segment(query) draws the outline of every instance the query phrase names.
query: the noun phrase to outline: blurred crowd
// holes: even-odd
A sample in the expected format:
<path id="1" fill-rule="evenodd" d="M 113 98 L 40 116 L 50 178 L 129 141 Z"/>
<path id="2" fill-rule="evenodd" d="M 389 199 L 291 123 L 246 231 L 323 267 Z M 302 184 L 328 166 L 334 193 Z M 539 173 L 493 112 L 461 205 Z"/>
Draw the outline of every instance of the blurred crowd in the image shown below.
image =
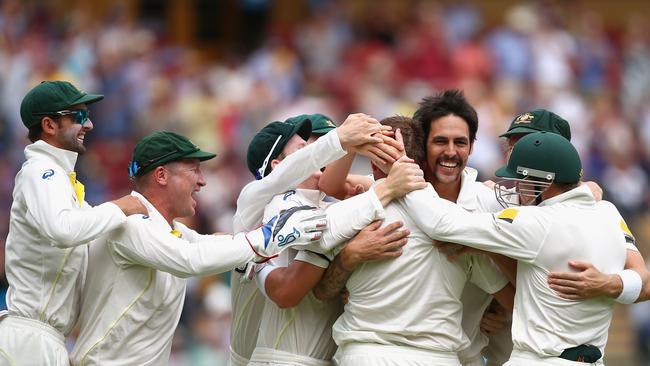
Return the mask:
<path id="1" fill-rule="evenodd" d="M 215 58 L 206 58 L 200 49 L 173 44 L 163 25 L 134 20 L 119 8 L 98 20 L 77 9 L 69 9 L 63 17 L 55 17 L 42 2 L 2 1 L 0 9 L 0 249 L 6 238 L 14 176 L 22 163 L 27 131 L 20 120 L 19 105 L 25 93 L 41 80 L 66 79 L 90 93 L 103 93 L 107 98 L 90 109 L 95 129 L 85 138 L 89 151 L 78 161 L 78 174 L 86 186 L 86 200 L 93 205 L 115 198 L 131 189 L 126 169 L 135 140 L 150 132 L 163 129 L 184 133 L 205 150 L 219 153 L 217 161 L 204 167 L 208 185 L 200 192 L 200 211 L 191 224 L 201 232 L 229 232 L 240 187 L 252 179 L 245 165 L 245 152 L 252 135 L 266 123 L 302 113 L 324 113 L 341 122 L 349 113 L 365 112 L 379 119 L 396 114 L 411 115 L 420 98 L 446 88 L 462 88 L 479 113 L 479 133 L 470 162 L 487 180 L 502 161 L 502 143 L 498 137 L 518 113 L 538 107 L 550 109 L 571 122 L 573 141 L 582 156 L 586 179 L 598 181 L 605 190 L 605 198 L 615 203 L 637 234 L 642 253 L 647 254 L 643 239 L 650 238 L 650 196 L 647 190 L 650 170 L 650 24 L 643 15 L 629 17 L 625 24 L 609 25 L 601 14 L 564 2 L 521 3 L 505 11 L 500 24 L 488 26 L 481 11 L 470 3 L 447 5 L 429 1 L 410 2 L 408 6 L 366 7 L 363 12 L 351 12 L 347 2 L 308 1 L 308 15 L 294 24 L 267 24 L 259 46 L 249 51 L 224 52 Z M 230 304 L 226 277 L 190 280 L 184 313 L 176 336 L 171 365 L 218 365 L 227 353 Z M 649 349 L 650 310 L 641 307 L 632 313 L 640 337 L 639 350 Z M 7 285 L 0 270 L 0 289 Z"/>

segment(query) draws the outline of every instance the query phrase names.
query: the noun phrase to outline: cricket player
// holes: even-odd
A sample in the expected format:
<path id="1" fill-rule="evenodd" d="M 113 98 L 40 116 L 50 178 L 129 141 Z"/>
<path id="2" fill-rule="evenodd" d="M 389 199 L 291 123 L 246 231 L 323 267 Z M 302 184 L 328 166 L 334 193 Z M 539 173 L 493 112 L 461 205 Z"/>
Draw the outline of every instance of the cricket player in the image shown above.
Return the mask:
<path id="1" fill-rule="evenodd" d="M 93 128 L 93 123 L 89 117 L 88 105 L 101 100 L 103 95 L 87 94 L 66 81 L 45 81 L 30 90 L 22 100 L 20 112 L 23 123 L 29 130 L 28 136 L 32 143 L 25 148 L 26 161 L 16 176 L 10 217 L 9 232 L 6 242 L 6 273 L 9 286 L 7 297 L 8 312 L 0 312 L 0 364 L 19 365 L 68 365 L 68 354 L 63 341 L 77 320 L 81 290 L 87 265 L 87 244 L 93 239 L 122 225 L 130 214 L 147 213 L 146 209 L 136 198 L 128 196 L 92 208 L 84 199 L 84 187 L 76 178 L 74 168 L 78 155 L 85 153 L 84 138 Z"/>
<path id="2" fill-rule="evenodd" d="M 149 211 L 149 216 L 136 215 L 129 218 L 123 227 L 99 238 L 91 247 L 89 257 L 90 270 L 86 279 L 80 317 L 80 334 L 71 355 L 72 365 L 163 365 L 168 362 L 173 334 L 180 317 L 185 295 L 185 277 L 220 273 L 253 260 L 258 261 L 271 258 L 283 249 L 318 241 L 326 224 L 323 215 L 314 210 L 307 210 L 303 207 L 274 216 L 260 228 L 248 233 L 234 235 L 201 235 L 174 220 L 194 215 L 196 204 L 195 196 L 206 183 L 200 170 L 200 162 L 214 158 L 215 154 L 202 151 L 185 137 L 171 132 L 156 132 L 142 139 L 135 147 L 129 171 L 135 182 L 136 190 L 132 195 L 142 201 Z"/>
<path id="3" fill-rule="evenodd" d="M 515 301 L 512 330 L 514 349 L 507 365 L 577 365 L 600 362 L 605 345 L 614 303 L 612 299 L 597 299 L 577 302 L 560 298 L 546 284 L 546 277 L 549 272 L 567 268 L 569 258 L 592 261 L 600 270 L 607 272 L 622 272 L 626 258 L 626 246 L 624 234 L 620 227 L 620 216 L 614 206 L 605 202 L 598 205 L 588 187 L 580 185 L 582 169 L 578 153 L 568 140 L 554 133 L 538 132 L 522 137 L 514 146 L 507 164 L 494 174 L 515 183 L 520 202 L 532 205 L 506 209 L 498 213 L 469 213 L 445 199 L 441 199 L 432 187 L 408 194 L 403 201 L 404 207 L 427 233 L 438 240 L 447 241 L 501 254 L 518 260 Z M 495 189 L 501 201 L 507 205 L 507 199 L 501 196 L 502 190 L 499 183 Z"/>
<path id="4" fill-rule="evenodd" d="M 470 339 L 470 346 L 458 353 L 463 366 L 482 366 L 484 356 L 487 361 L 486 366 L 500 366 L 508 360 L 512 351 L 512 340 L 510 328 L 511 314 L 492 302 L 494 297 L 469 283 L 464 290 L 462 298 L 463 304 L 463 328 Z M 499 136 L 506 138 L 506 154 L 509 155 L 514 145 L 519 139 L 527 134 L 539 131 L 545 131 L 559 134 L 570 140 L 571 136 L 569 123 L 555 113 L 542 109 L 537 109 L 520 114 L 513 119 L 507 131 Z M 504 325 L 502 329 L 494 330 L 488 334 L 481 331 L 481 320 L 485 318 L 502 318 Z M 486 212 L 498 212 L 503 208 L 493 199 L 493 204 Z"/>
<path id="5" fill-rule="evenodd" d="M 374 119 L 364 114 L 351 114 L 339 128 L 332 129 L 312 144 L 304 146 L 311 133 L 311 121 L 307 120 L 294 124 L 278 122 L 264 128 L 260 131 L 255 145 L 263 142 L 266 149 L 262 154 L 249 153 L 247 159 L 249 169 L 256 179 L 244 187 L 237 201 L 237 209 L 233 223 L 235 232 L 254 229 L 262 222 L 265 207 L 275 195 L 293 189 L 316 171 L 354 151 L 362 152 L 363 147 L 381 145 L 384 139 L 378 135 L 389 129 L 382 126 Z M 256 344 L 265 299 L 253 282 L 245 282 L 244 277 L 245 269 L 233 272 L 231 279 L 233 318 L 231 330 L 230 365 L 246 365 L 252 354 Z M 271 170 L 271 161 L 282 154 L 286 156 L 275 168 Z M 248 150 L 260 151 L 251 143 Z M 297 135 L 303 140 L 291 139 Z"/>
<path id="6" fill-rule="evenodd" d="M 308 251 L 289 250 L 283 253 L 258 272 L 256 279 L 261 292 L 269 298 L 264 307 L 257 344 L 249 364 L 257 366 L 277 364 L 306 365 L 329 365 L 336 348 L 331 336 L 331 326 L 340 313 L 340 299 L 320 302 L 310 291 L 318 282 L 337 250 L 331 255 L 321 255 Z M 276 196 L 265 209 L 265 217 L 273 216 L 282 210 L 305 205 L 314 205 L 326 209 L 330 229 L 324 231 L 321 245 L 330 248 L 348 241 L 361 229 L 375 221 L 383 218 L 383 207 L 393 199 L 424 185 L 424 180 L 418 167 L 414 164 L 404 164 L 390 174 L 389 179 L 366 192 L 346 200 L 334 203 L 325 200 L 325 195 L 318 190 L 318 181 L 322 172 L 318 171 L 295 189 Z M 366 257 L 374 254 L 373 259 L 397 256 L 399 248 L 407 242 L 403 238 L 409 233 L 390 230 L 386 245 L 382 245 L 383 250 L 393 252 L 389 256 L 373 247 L 366 247 L 376 253 L 362 253 Z M 281 162 L 273 160 L 273 167 Z"/>

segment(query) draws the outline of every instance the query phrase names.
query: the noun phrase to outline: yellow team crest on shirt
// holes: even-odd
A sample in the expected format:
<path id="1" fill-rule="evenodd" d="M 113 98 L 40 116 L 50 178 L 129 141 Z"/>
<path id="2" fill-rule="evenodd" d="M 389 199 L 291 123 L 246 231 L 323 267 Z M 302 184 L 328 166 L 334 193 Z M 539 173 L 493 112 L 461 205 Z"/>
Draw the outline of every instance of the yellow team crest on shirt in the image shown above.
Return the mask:
<path id="1" fill-rule="evenodd" d="M 620 221 L 620 228 L 623 232 L 626 242 L 629 243 L 636 245 L 635 242 L 635 238 L 633 234 L 631 232 L 626 223 L 622 218 Z"/>
<path id="2" fill-rule="evenodd" d="M 518 213 L 518 210 L 514 208 L 507 208 L 502 211 L 498 214 L 497 218 L 508 222 L 511 223 L 513 222 Z"/>

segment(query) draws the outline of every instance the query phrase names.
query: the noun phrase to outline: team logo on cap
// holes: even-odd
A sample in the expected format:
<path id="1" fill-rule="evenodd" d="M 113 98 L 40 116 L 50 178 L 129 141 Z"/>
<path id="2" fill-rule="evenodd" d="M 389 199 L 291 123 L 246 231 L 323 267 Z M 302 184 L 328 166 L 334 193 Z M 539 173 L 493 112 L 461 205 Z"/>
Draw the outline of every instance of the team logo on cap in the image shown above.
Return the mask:
<path id="1" fill-rule="evenodd" d="M 532 114 L 527 112 L 527 113 L 522 114 L 517 117 L 514 122 L 516 124 L 522 124 L 531 123 L 534 118 L 534 117 Z"/>
<path id="2" fill-rule="evenodd" d="M 332 121 L 328 120 L 326 122 L 327 126 L 335 128 L 336 127 L 333 123 Z"/>

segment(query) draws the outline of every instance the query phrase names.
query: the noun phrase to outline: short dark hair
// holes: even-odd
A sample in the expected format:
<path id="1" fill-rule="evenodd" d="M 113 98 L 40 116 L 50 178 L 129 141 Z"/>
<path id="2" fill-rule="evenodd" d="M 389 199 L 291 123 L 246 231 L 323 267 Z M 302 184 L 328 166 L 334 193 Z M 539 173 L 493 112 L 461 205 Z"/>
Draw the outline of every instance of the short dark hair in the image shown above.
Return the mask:
<path id="1" fill-rule="evenodd" d="M 437 95 L 423 98 L 413 117 L 421 126 L 425 139 L 427 139 L 431 128 L 431 122 L 445 116 L 452 115 L 460 117 L 468 124 L 470 143 L 471 144 L 475 141 L 478 128 L 478 117 L 476 111 L 469 103 L 461 90 L 453 89 L 446 90 Z"/>
<path id="2" fill-rule="evenodd" d="M 42 118 L 39 123 L 32 125 L 28 130 L 28 138 L 32 143 L 37 141 L 41 139 L 42 131 L 43 133 L 42 124 Z M 49 117 L 59 126 L 61 126 L 60 121 L 61 116 L 58 116 L 55 115 L 51 116 L 47 116 Z"/>
<path id="3" fill-rule="evenodd" d="M 425 149 L 423 149 L 424 143 L 424 136 L 420 124 L 413 119 L 405 116 L 394 116 L 388 117 L 380 121 L 381 125 L 391 126 L 393 131 L 396 131 L 399 127 L 403 138 L 406 155 L 414 160 L 421 167 L 423 168 L 426 160 Z"/>

